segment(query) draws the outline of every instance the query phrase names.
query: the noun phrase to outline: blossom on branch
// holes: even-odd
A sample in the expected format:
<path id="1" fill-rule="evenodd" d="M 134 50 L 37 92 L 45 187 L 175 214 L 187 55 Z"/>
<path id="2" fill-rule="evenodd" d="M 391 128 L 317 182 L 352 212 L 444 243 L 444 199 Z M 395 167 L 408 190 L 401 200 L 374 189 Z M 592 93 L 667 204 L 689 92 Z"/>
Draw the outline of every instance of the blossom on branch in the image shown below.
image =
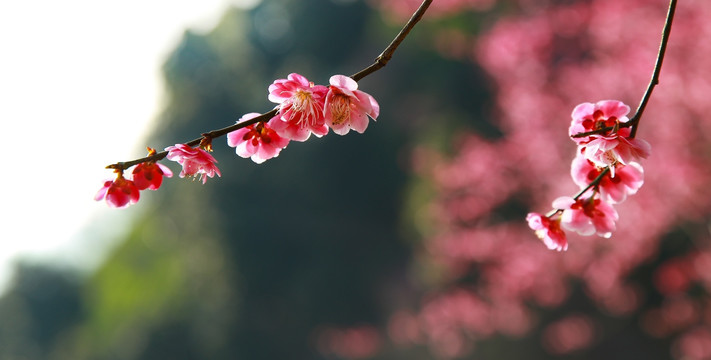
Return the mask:
<path id="1" fill-rule="evenodd" d="M 568 249 L 568 245 L 565 232 L 561 228 L 561 218 L 551 219 L 550 217 L 544 216 L 538 213 L 529 213 L 526 218 L 528 225 L 550 250 L 564 251 Z"/>
<path id="2" fill-rule="evenodd" d="M 290 139 L 280 136 L 276 130 L 285 130 L 289 125 L 281 120 L 276 116 L 266 123 L 260 122 L 231 132 L 227 134 L 227 142 L 230 147 L 235 147 L 237 155 L 244 158 L 251 158 L 254 162 L 258 164 L 262 163 L 268 159 L 278 156 L 281 150 L 288 145 Z M 241 117 L 238 122 L 248 120 L 261 115 L 257 113 L 248 113 Z"/>
<path id="3" fill-rule="evenodd" d="M 163 176 L 170 178 L 173 174 L 171 170 L 167 167 L 154 161 L 149 161 L 137 165 L 132 172 L 133 181 L 139 190 L 143 190 L 147 189 L 152 190 L 156 190 L 161 186 L 162 182 Z M 157 152 L 153 149 L 149 148 L 149 157 Z"/>
<path id="4" fill-rule="evenodd" d="M 285 79 L 276 79 L 268 89 L 269 93 L 268 99 L 273 102 L 279 104 L 279 117 L 288 126 L 281 126 L 278 134 L 291 140 L 304 141 L 308 139 L 311 133 L 317 136 L 322 136 L 328 134 L 328 128 L 325 124 L 323 109 L 325 97 L 328 89 L 322 85 L 315 85 L 300 74 L 292 73 Z"/>
<path id="5" fill-rule="evenodd" d="M 605 100 L 594 103 L 583 103 L 576 106 L 571 115 L 572 121 L 569 130 L 569 135 L 579 146 L 582 153 L 589 160 L 599 167 L 609 167 L 613 178 L 617 164 L 625 165 L 648 157 L 651 152 L 651 146 L 646 141 L 631 137 L 631 127 L 620 127 L 629 121 L 627 115 L 631 108 L 618 100 Z M 584 137 L 580 134 L 589 134 Z"/>
<path id="6" fill-rule="evenodd" d="M 629 128 L 621 129 L 620 134 L 616 134 L 612 136 L 600 136 L 594 135 L 590 136 L 591 140 L 584 145 L 580 145 L 585 157 L 596 165 L 602 167 L 611 166 L 611 171 L 614 175 L 615 169 L 615 165 L 620 164 L 625 165 L 639 161 L 643 158 L 647 158 L 651 153 L 651 146 L 645 141 L 640 139 L 624 137 L 621 133 L 629 133 Z"/>
<path id="7" fill-rule="evenodd" d="M 99 190 L 95 196 L 95 200 L 98 201 L 105 199 L 108 205 L 113 208 L 123 208 L 129 205 L 137 203 L 140 197 L 140 193 L 138 188 L 133 181 L 124 178 L 122 172 L 118 172 L 117 178 L 113 181 L 109 180 L 105 181 L 103 187 Z"/>
<path id="8" fill-rule="evenodd" d="M 217 160 L 205 150 L 198 148 L 193 148 L 184 144 L 177 144 L 164 149 L 169 152 L 166 157 L 170 160 L 175 161 L 182 165 L 182 170 L 179 175 L 182 178 L 188 176 L 192 176 L 201 180 L 205 184 L 208 177 L 212 178 L 216 174 L 222 176 L 216 165 Z"/>
<path id="9" fill-rule="evenodd" d="M 618 219 L 618 215 L 615 209 L 608 203 L 602 200 L 598 197 L 594 194 L 587 198 L 580 198 L 576 199 L 566 196 L 560 197 L 553 201 L 553 207 L 563 211 L 561 218 L 561 223 L 562 227 L 568 230 L 574 231 L 582 235 L 589 235 L 596 234 L 605 238 L 609 238 L 615 229 L 615 223 Z"/>
<path id="10" fill-rule="evenodd" d="M 358 86 L 357 82 L 349 77 L 342 75 L 335 75 L 330 78 L 330 84 L 326 98 L 324 108 L 324 113 L 327 125 L 336 133 L 340 135 L 344 135 L 348 133 L 351 128 L 359 133 L 363 133 L 366 129 L 369 121 L 368 116 L 375 120 L 379 114 L 379 105 L 372 96 L 364 92 L 357 90 Z"/>
<path id="11" fill-rule="evenodd" d="M 600 130 L 606 128 L 613 128 L 629 121 L 627 115 L 630 111 L 630 107 L 618 100 L 603 100 L 594 104 L 588 102 L 577 105 L 571 114 L 572 120 L 569 130 L 569 134 L 574 141 L 579 145 L 588 143 L 591 139 L 590 136 L 578 137 L 574 137 L 578 134 Z M 599 133 L 603 135 L 608 134 L 613 134 L 616 130 L 611 129 L 606 132 Z"/>
<path id="12" fill-rule="evenodd" d="M 626 165 L 617 164 L 614 176 L 609 172 L 600 179 L 597 188 L 603 200 L 612 203 L 620 203 L 624 201 L 628 195 L 633 195 L 640 189 L 644 182 L 644 175 L 643 168 L 637 163 L 631 162 Z M 586 187 L 596 179 L 604 170 L 580 154 L 573 161 L 571 165 L 571 175 L 575 183 L 582 188 Z"/>

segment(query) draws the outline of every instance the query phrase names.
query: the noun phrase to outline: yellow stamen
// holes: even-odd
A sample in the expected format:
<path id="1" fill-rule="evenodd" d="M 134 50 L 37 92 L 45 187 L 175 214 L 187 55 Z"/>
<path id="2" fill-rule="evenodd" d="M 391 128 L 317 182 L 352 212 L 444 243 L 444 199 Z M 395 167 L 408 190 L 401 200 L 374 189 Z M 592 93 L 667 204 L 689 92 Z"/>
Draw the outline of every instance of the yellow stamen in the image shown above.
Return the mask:
<path id="1" fill-rule="evenodd" d="M 350 118 L 351 102 L 350 98 L 345 95 L 339 94 L 334 96 L 330 105 L 331 107 L 332 120 L 334 125 L 338 125 L 344 122 L 350 122 Z"/>

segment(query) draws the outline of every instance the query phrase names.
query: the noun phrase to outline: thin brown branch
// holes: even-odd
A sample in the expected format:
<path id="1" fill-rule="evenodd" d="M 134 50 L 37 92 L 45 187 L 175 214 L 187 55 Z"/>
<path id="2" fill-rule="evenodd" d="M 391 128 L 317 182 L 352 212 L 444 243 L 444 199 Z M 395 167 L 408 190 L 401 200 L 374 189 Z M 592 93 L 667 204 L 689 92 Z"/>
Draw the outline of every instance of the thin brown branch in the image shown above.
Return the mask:
<path id="1" fill-rule="evenodd" d="M 412 29 L 420 20 L 430 5 L 433 0 L 424 0 L 420 7 L 418 8 L 398 34 L 383 52 L 378 56 L 373 64 L 355 74 L 351 75 L 354 80 L 358 81 L 385 66 L 392 57 L 393 54 L 402 42 L 408 35 Z"/>
<path id="2" fill-rule="evenodd" d="M 236 130 L 256 123 L 269 120 L 276 115 L 278 109 L 274 109 L 268 112 L 251 119 L 239 122 L 230 126 L 204 133 L 200 138 L 197 138 L 185 143 L 187 146 L 194 147 L 199 145 L 203 139 L 207 138 L 214 139 L 225 135 Z M 155 162 L 164 159 L 168 153 L 166 150 L 158 153 L 141 158 L 125 162 L 120 162 L 106 166 L 106 168 L 124 170 L 141 163 L 151 161 Z"/>
<path id="3" fill-rule="evenodd" d="M 605 134 L 613 130 L 615 130 L 616 126 L 610 126 L 606 127 L 603 127 L 598 129 L 585 132 L 578 133 L 570 136 L 573 138 L 579 138 L 597 134 Z M 630 121 L 622 123 L 621 123 L 616 127 L 619 128 L 624 128 L 633 126 L 634 124 L 630 123 L 632 122 Z"/>
<path id="4" fill-rule="evenodd" d="M 356 82 L 380 69 L 387 64 L 398 47 L 408 35 L 417 22 L 421 19 L 433 0 L 424 0 L 420 6 L 394 39 L 376 59 L 374 63 L 351 76 Z M 267 121 L 275 116 L 279 110 L 273 109 L 254 118 L 231 125 L 220 129 L 209 131 L 199 138 L 184 143 L 192 147 L 198 146 L 204 138 L 208 138 L 213 139 L 218 138 L 238 129 L 260 122 Z M 134 160 L 123 162 L 118 162 L 105 167 L 121 171 L 144 162 L 164 160 L 168 153 L 166 150 L 158 153 Z"/>
<path id="5" fill-rule="evenodd" d="M 610 172 L 610 167 L 608 166 L 589 184 L 584 188 L 577 193 L 572 199 L 577 200 L 585 193 L 590 189 L 598 185 L 604 177 L 605 176 Z M 610 165 L 613 166 L 615 165 Z"/>
<path id="6" fill-rule="evenodd" d="M 573 196 L 573 199 L 577 201 L 582 195 L 592 188 L 598 186 L 602 180 L 610 171 L 610 167 L 608 166 L 602 170 L 598 176 L 593 180 L 584 188 L 580 190 L 577 194 Z M 562 209 L 553 209 L 545 216 L 550 218 L 556 214 L 565 211 Z"/>
<path id="7" fill-rule="evenodd" d="M 639 122 L 648 102 L 654 88 L 659 82 L 659 77 L 672 26 L 673 19 L 676 7 L 677 0 L 671 0 L 669 6 L 664 28 L 662 33 L 662 37 L 652 77 L 649 84 L 637 109 L 635 114 L 629 122 L 633 126 L 631 131 L 630 138 L 634 138 L 638 128 Z"/>

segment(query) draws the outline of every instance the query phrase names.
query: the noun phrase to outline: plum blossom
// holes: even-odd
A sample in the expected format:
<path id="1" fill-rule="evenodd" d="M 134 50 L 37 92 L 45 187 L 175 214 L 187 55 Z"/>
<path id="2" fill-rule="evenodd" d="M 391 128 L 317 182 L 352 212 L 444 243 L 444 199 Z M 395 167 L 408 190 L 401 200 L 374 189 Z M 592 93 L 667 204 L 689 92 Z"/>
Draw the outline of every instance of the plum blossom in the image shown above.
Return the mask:
<path id="1" fill-rule="evenodd" d="M 108 180 L 104 182 L 104 186 L 99 190 L 95 196 L 95 200 L 98 201 L 105 199 L 108 205 L 113 208 L 123 208 L 129 205 L 137 203 L 140 197 L 140 193 L 138 188 L 133 181 L 124 178 L 121 172 L 119 172 L 115 180 Z"/>
<path id="2" fill-rule="evenodd" d="M 576 106 L 571 115 L 572 119 L 569 129 L 569 135 L 579 146 L 585 157 L 599 167 L 609 167 L 614 178 L 616 164 L 628 164 L 649 156 L 651 152 L 651 147 L 646 141 L 630 137 L 631 131 L 629 127 L 621 127 L 622 124 L 629 122 L 627 115 L 630 110 L 629 106 L 617 100 L 606 100 L 595 103 L 583 103 Z M 599 133 L 592 134 L 585 136 L 575 136 L 585 132 L 600 131 Z"/>
<path id="3" fill-rule="evenodd" d="M 564 251 L 568 249 L 568 245 L 565 232 L 561 228 L 561 218 L 551 219 L 550 217 L 544 216 L 538 213 L 529 213 L 526 218 L 528 225 L 550 250 Z"/>
<path id="4" fill-rule="evenodd" d="M 227 142 L 230 147 L 235 147 L 237 155 L 244 158 L 251 158 L 254 162 L 258 164 L 262 163 L 268 159 L 278 156 L 281 150 L 288 145 L 289 139 L 279 135 L 272 125 L 277 124 L 282 130 L 289 126 L 277 117 L 272 118 L 268 123 L 261 122 L 233 131 L 227 134 Z M 261 115 L 257 113 L 248 113 L 241 117 L 238 122 L 248 120 Z"/>
<path id="5" fill-rule="evenodd" d="M 133 177 L 133 181 L 140 191 L 147 189 L 152 190 L 156 190 L 161 186 L 163 177 L 172 177 L 173 173 L 169 168 L 161 164 L 153 162 L 145 162 L 136 166 L 132 172 Z"/>
<path id="6" fill-rule="evenodd" d="M 154 161 L 149 161 L 137 165 L 132 172 L 133 181 L 139 190 L 143 190 L 147 189 L 152 190 L 157 190 L 161 185 L 164 176 L 170 178 L 173 174 L 171 170 L 167 167 Z M 149 148 L 149 156 L 156 153 L 155 149 Z"/>
<path id="7" fill-rule="evenodd" d="M 327 88 L 322 85 L 315 85 L 300 74 L 292 73 L 285 79 L 277 79 L 268 87 L 269 94 L 267 99 L 278 104 L 280 119 L 288 125 L 279 127 L 279 135 L 291 140 L 304 141 L 308 139 L 311 133 L 320 136 L 326 135 L 328 131 L 323 114 L 323 109 Z"/>
<path id="8" fill-rule="evenodd" d="M 614 208 L 608 203 L 593 195 L 588 198 L 580 198 L 576 199 L 566 196 L 560 197 L 553 201 L 553 207 L 563 211 L 561 218 L 561 223 L 562 227 L 568 230 L 575 231 L 581 235 L 589 235 L 596 234 L 606 238 L 610 237 L 615 228 L 615 223 L 618 219 L 618 215 Z"/>
<path id="9" fill-rule="evenodd" d="M 617 100 L 604 100 L 593 104 L 588 102 L 577 105 L 571 114 L 572 120 L 569 130 L 569 134 L 574 141 L 580 145 L 591 141 L 590 136 L 580 137 L 573 137 L 574 135 L 601 129 L 607 127 L 612 127 L 619 126 L 619 124 L 628 122 L 629 118 L 626 116 L 630 110 L 629 106 Z"/>
<path id="10" fill-rule="evenodd" d="M 359 133 L 363 133 L 366 129 L 369 121 L 368 116 L 375 120 L 379 114 L 379 105 L 372 96 L 364 92 L 357 90 L 358 86 L 357 82 L 349 77 L 342 75 L 335 75 L 330 78 L 330 85 L 326 96 L 324 108 L 324 113 L 327 125 L 336 133 L 340 135 L 344 135 L 348 133 L 351 128 Z"/>
<path id="11" fill-rule="evenodd" d="M 611 136 L 602 136 L 594 135 L 590 136 L 591 140 L 584 145 L 581 145 L 581 149 L 585 157 L 596 165 L 602 167 L 611 166 L 611 171 L 614 175 L 615 170 L 613 165 L 620 164 L 626 165 L 633 162 L 637 162 L 643 158 L 647 158 L 651 153 L 651 145 L 642 139 L 633 138 L 629 138 L 619 135 L 624 132 L 620 130 L 620 134 L 616 134 Z M 622 129 L 626 132 L 630 129 Z"/>
<path id="12" fill-rule="evenodd" d="M 167 156 L 169 160 L 175 161 L 182 165 L 183 167 L 179 175 L 182 178 L 188 176 L 193 176 L 201 180 L 205 184 L 208 177 L 212 178 L 216 174 L 221 177 L 221 173 L 215 164 L 217 160 L 205 150 L 198 148 L 193 148 L 184 144 L 178 144 L 168 147 L 165 150 L 169 152 Z"/>
<path id="13" fill-rule="evenodd" d="M 599 181 L 598 188 L 602 200 L 612 203 L 620 203 L 624 201 L 628 195 L 633 195 L 640 189 L 644 182 L 644 174 L 642 166 L 635 162 L 631 162 L 626 165 L 617 165 L 614 176 L 609 172 Z M 575 183 L 582 188 L 586 187 L 602 173 L 603 169 L 599 167 L 583 156 L 580 155 L 575 157 L 571 165 L 571 175 Z"/>

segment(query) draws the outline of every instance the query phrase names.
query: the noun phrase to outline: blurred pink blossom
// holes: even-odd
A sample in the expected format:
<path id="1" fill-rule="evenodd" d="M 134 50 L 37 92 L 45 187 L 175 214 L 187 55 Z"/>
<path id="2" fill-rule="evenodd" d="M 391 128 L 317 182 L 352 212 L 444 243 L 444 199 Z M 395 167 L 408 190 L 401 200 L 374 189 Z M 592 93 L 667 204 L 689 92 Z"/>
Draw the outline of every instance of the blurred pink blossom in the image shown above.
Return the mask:
<path id="1" fill-rule="evenodd" d="M 557 321 L 547 326 L 544 331 L 543 336 L 544 344 L 549 352 L 556 355 L 567 354 L 571 352 L 585 348 L 591 345 L 594 339 L 595 331 L 592 320 L 584 315 L 572 315 Z"/>
<path id="2" fill-rule="evenodd" d="M 324 356 L 335 356 L 339 358 L 354 359 L 366 358 L 371 356 L 379 350 L 381 346 L 381 338 L 378 332 L 374 327 L 367 325 L 360 325 L 347 328 L 328 328 L 321 331 L 318 335 L 318 348 Z"/>

